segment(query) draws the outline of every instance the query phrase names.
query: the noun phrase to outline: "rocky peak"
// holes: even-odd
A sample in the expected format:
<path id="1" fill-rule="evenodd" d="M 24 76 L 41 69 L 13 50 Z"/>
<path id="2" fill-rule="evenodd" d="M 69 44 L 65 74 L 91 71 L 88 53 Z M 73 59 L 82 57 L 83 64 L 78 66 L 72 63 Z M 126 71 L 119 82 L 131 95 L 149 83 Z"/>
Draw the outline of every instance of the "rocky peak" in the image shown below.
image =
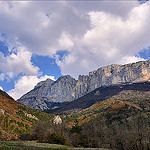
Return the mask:
<path id="1" fill-rule="evenodd" d="M 22 102 L 27 105 L 34 108 L 43 110 L 44 109 L 48 109 L 50 105 L 50 103 L 59 102 L 65 102 L 74 100 L 102 86 L 108 86 L 118 84 L 139 82 L 150 81 L 150 60 L 146 61 L 141 61 L 136 63 L 132 63 L 124 65 L 120 65 L 114 64 L 102 67 L 96 70 L 89 73 L 89 75 L 79 75 L 78 80 L 76 80 L 69 75 L 66 75 L 59 78 L 55 81 L 48 79 L 37 84 L 37 86 L 31 91 L 27 94 L 21 97 L 20 102 Z"/>
<path id="2" fill-rule="evenodd" d="M 34 88 L 38 88 L 43 85 L 47 84 L 52 85 L 50 84 L 54 83 L 54 80 L 52 80 L 48 78 L 48 79 L 45 80 L 47 81 L 42 81 L 37 84 Z"/>
<path id="3" fill-rule="evenodd" d="M 76 84 L 77 81 L 69 75 L 64 75 L 66 76 L 62 76 L 57 79 L 53 84 L 53 85 L 59 83 L 67 83 Z"/>

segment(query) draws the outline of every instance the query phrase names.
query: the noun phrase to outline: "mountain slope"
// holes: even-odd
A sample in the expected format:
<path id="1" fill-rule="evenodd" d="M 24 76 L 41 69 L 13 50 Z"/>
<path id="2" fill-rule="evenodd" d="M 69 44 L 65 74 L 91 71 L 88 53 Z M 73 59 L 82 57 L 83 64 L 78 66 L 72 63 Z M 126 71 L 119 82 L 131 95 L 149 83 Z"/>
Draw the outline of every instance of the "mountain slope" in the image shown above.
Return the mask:
<path id="1" fill-rule="evenodd" d="M 143 61 L 135 63 L 123 65 L 111 65 L 99 68 L 98 70 L 89 73 L 89 75 L 83 76 L 79 75 L 78 80 L 73 79 L 71 76 L 67 75 L 68 76 L 63 76 L 58 79 L 55 81 L 53 81 L 49 79 L 40 83 L 32 90 L 20 98 L 18 101 L 23 103 L 33 108 L 41 110 L 52 109 L 61 106 L 60 102 L 65 102 L 72 101 L 79 98 L 92 91 L 102 86 L 107 86 L 120 84 L 125 83 L 132 83 L 148 81 L 150 80 L 150 60 L 146 61 Z"/>
<path id="2" fill-rule="evenodd" d="M 8 139 L 6 140 L 14 139 L 18 139 L 18 136 L 23 133 L 28 133 L 31 127 L 32 127 L 32 123 L 41 120 L 48 120 L 52 119 L 53 115 L 46 114 L 46 113 L 35 110 L 24 105 L 25 104 L 18 103 L 6 93 L 0 90 L 0 139 Z"/>
<path id="3" fill-rule="evenodd" d="M 145 110 L 150 108 L 150 82 L 140 82 L 142 83 L 124 84 L 116 85 L 100 87 L 93 91 L 87 94 L 80 98 L 73 101 L 67 103 L 63 106 L 56 109 L 51 110 L 47 110 L 47 112 L 51 113 L 60 114 L 72 112 L 81 110 L 89 107 L 98 102 L 108 100 L 120 100 L 129 102 L 139 104 L 142 109 L 146 109 Z"/>

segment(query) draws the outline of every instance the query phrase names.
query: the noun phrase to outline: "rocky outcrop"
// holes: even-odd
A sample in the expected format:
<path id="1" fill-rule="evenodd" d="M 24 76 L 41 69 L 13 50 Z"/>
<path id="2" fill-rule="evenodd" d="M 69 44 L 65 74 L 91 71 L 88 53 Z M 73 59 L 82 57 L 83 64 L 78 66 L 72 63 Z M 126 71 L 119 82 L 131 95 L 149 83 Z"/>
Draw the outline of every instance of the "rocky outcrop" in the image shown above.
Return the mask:
<path id="1" fill-rule="evenodd" d="M 6 110 L 0 109 L 0 114 L 3 115 L 4 115 L 5 111 Z"/>
<path id="2" fill-rule="evenodd" d="M 78 80 L 76 80 L 70 76 L 69 75 L 60 77 L 55 81 L 48 79 L 37 84 L 33 90 L 21 97 L 18 101 L 36 109 L 44 110 L 45 109 L 49 109 L 52 103 L 57 102 L 65 102 L 74 100 L 90 92 L 99 87 L 125 83 L 129 83 L 140 82 L 149 81 L 150 79 L 150 60 L 146 61 L 143 61 L 135 63 L 123 65 L 119 65 L 115 64 L 99 68 L 98 70 L 90 72 L 89 75 L 79 75 Z"/>
<path id="3" fill-rule="evenodd" d="M 26 116 L 33 119 L 38 120 L 40 120 L 38 118 L 31 114 L 25 113 Z"/>
<path id="4" fill-rule="evenodd" d="M 53 122 L 55 124 L 62 124 L 62 120 L 60 116 L 59 117 L 58 115 L 54 117 Z"/>

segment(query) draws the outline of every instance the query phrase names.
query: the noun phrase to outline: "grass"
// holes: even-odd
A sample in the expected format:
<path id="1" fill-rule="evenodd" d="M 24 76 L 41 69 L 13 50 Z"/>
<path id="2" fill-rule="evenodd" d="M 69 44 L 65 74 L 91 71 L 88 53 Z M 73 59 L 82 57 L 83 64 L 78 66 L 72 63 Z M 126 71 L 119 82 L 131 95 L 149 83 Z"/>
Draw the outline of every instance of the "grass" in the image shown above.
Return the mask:
<path id="1" fill-rule="evenodd" d="M 67 146 L 56 144 L 40 143 L 29 142 L 17 141 L 0 141 L 0 150 L 107 150 L 109 149 L 99 148 L 72 148 Z"/>
<path id="2" fill-rule="evenodd" d="M 108 150 L 110 149 L 100 148 L 72 148 L 69 150 Z"/>
<path id="3" fill-rule="evenodd" d="M 68 147 L 67 146 L 55 144 L 41 143 L 26 142 L 18 141 L 0 141 L 0 150 L 67 150 Z"/>

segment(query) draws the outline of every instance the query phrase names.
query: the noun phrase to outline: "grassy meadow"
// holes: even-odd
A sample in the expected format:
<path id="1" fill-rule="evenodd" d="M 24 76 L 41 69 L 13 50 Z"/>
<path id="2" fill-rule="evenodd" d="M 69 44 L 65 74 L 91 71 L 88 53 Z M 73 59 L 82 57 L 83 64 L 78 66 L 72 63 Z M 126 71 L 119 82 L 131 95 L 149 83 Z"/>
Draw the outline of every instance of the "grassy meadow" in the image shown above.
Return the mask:
<path id="1" fill-rule="evenodd" d="M 75 148 L 62 145 L 56 144 L 41 143 L 31 142 L 15 141 L 0 141 L 0 150 L 81 150 L 79 149 L 84 150 L 84 149 L 91 150 L 107 150 L 109 149 L 97 148 Z"/>

